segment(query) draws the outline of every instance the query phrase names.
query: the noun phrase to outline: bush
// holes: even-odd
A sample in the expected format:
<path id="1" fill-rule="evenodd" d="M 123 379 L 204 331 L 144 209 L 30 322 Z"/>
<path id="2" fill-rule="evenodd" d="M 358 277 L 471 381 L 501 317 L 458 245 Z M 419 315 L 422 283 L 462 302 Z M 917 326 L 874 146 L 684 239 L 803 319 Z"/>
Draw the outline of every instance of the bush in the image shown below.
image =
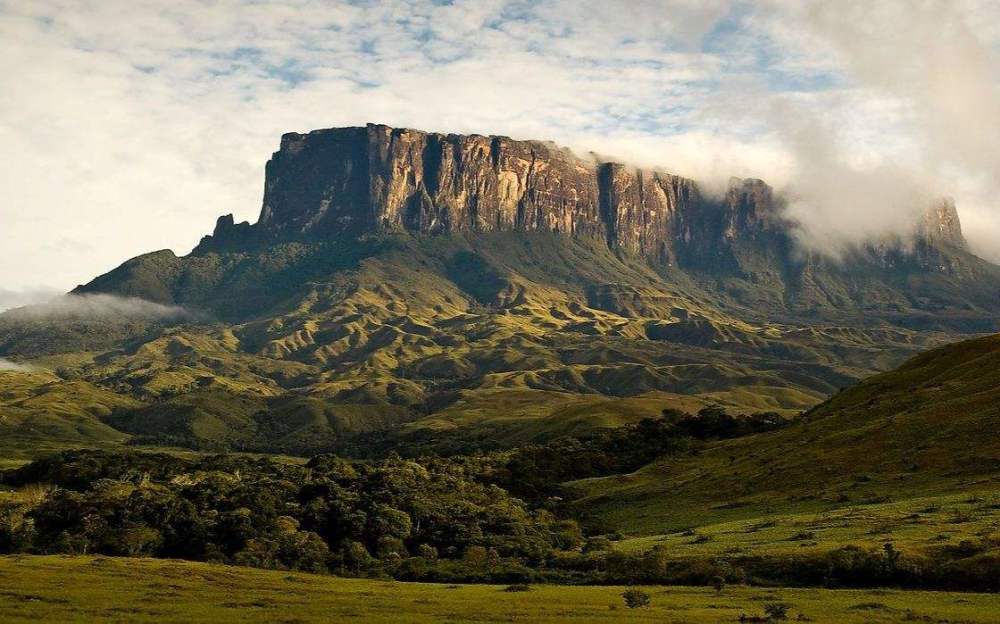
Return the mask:
<path id="1" fill-rule="evenodd" d="M 647 608 L 650 604 L 650 598 L 649 594 L 633 587 L 623 592 L 622 596 L 627 607 L 631 609 L 640 608 Z"/>
<path id="2" fill-rule="evenodd" d="M 764 611 L 768 618 L 772 620 L 787 620 L 789 605 L 782 603 L 768 603 L 764 605 Z"/>
<path id="3" fill-rule="evenodd" d="M 506 587 L 503 591 L 510 593 L 522 592 L 526 592 L 531 590 L 530 586 L 526 584 L 513 584 Z"/>
<path id="4" fill-rule="evenodd" d="M 583 553 L 601 552 L 612 550 L 612 546 L 611 541 L 605 537 L 592 537 L 587 539 L 582 550 Z"/>
<path id="5" fill-rule="evenodd" d="M 717 593 L 721 593 L 725 589 L 726 585 L 726 580 L 722 575 L 718 575 L 713 577 L 710 581 L 711 586 L 714 588 Z"/>

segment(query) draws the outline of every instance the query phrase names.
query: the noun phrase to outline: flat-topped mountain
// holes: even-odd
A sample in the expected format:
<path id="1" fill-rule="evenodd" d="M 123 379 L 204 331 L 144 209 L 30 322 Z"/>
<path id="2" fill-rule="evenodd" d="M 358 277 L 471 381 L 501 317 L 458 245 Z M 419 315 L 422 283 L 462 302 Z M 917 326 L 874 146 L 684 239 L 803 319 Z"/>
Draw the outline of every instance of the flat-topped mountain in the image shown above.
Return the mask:
<path id="1" fill-rule="evenodd" d="M 306 452 L 399 440 L 432 450 L 505 445 L 640 419 L 670 406 L 691 410 L 713 402 L 734 410 L 797 413 L 862 377 L 896 365 L 920 349 L 996 328 L 1000 304 L 1000 269 L 968 252 L 953 203 L 942 200 L 912 225 L 916 240 L 872 241 L 835 260 L 801 249 L 778 194 L 760 180 L 735 180 L 721 197 L 704 192 L 694 180 L 582 158 L 548 143 L 496 137 L 445 135 L 373 125 L 285 135 L 268 165 L 261 216 L 254 225 L 223 217 L 192 253 L 182 258 L 167 250 L 142 255 L 76 289 L 78 295 L 138 297 L 186 315 L 57 319 L 33 309 L 0 315 L 0 357 L 35 364 L 32 370 L 0 372 L 18 381 L 0 402 L 9 415 L 0 425 L 6 439 L 90 439 Z"/>
<path id="2" fill-rule="evenodd" d="M 257 224 L 234 224 L 230 215 L 219 219 L 214 235 L 205 239 L 198 250 L 207 251 L 254 239 L 267 241 L 394 232 L 433 234 L 468 232 L 537 231 L 598 238 L 614 249 L 640 254 L 660 263 L 672 264 L 679 256 L 693 261 L 721 257 L 733 262 L 734 246 L 746 239 L 788 247 L 787 236 L 795 225 L 782 218 L 782 202 L 763 181 L 733 179 L 722 198 L 703 193 L 696 181 L 660 171 L 636 169 L 620 163 L 583 159 L 549 142 L 515 140 L 500 136 L 441 134 L 369 124 L 365 127 L 338 128 L 287 134 L 267 165 L 263 206 Z M 955 204 L 944 200 L 926 210 L 914 227 L 920 240 L 965 249 Z"/>

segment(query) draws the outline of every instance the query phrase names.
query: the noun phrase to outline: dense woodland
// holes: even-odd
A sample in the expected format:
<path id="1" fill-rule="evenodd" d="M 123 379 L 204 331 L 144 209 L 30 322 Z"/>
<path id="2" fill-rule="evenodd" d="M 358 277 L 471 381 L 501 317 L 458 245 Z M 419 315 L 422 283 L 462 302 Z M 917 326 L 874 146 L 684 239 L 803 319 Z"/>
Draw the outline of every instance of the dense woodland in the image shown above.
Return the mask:
<path id="1" fill-rule="evenodd" d="M 559 483 L 567 480 L 630 471 L 664 454 L 697 452 L 704 440 L 754 434 L 783 426 L 784 420 L 769 414 L 734 418 L 712 407 L 693 417 L 673 412 L 629 426 L 500 453 L 412 459 L 391 456 L 379 460 L 353 461 L 330 455 L 317 455 L 304 464 L 238 455 L 183 457 L 162 453 L 89 451 L 65 451 L 2 474 L 2 479 L 17 495 L 0 501 L 0 551 L 166 557 L 359 576 L 390 576 L 404 580 L 448 581 L 719 584 L 749 582 L 797 585 L 939 587 L 996 591 L 998 562 L 987 553 L 990 544 L 964 543 L 933 560 L 911 558 L 888 545 L 880 551 L 846 547 L 821 555 L 775 558 L 741 556 L 693 560 L 678 559 L 662 546 L 634 556 L 615 550 L 616 535 L 569 514 L 560 506 Z"/>

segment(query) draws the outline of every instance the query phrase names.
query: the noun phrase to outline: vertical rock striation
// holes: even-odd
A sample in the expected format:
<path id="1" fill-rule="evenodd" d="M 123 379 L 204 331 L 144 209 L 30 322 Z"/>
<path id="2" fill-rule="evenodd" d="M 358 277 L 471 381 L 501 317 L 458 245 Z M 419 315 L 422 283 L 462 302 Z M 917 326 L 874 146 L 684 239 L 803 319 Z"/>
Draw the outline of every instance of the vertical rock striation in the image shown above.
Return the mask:
<path id="1" fill-rule="evenodd" d="M 363 128 L 341 128 L 283 135 L 280 148 L 267 164 L 263 206 L 256 230 L 257 235 L 272 238 L 406 231 L 425 234 L 450 232 L 545 231 L 603 239 L 612 247 L 672 262 L 678 247 L 709 242 L 720 244 L 738 235 L 737 230 L 775 219 L 770 189 L 758 181 L 737 181 L 723 202 L 705 199 L 694 181 L 665 173 L 582 159 L 550 143 L 473 135 L 437 134 L 370 124 Z M 233 223 L 220 223 L 223 239 L 233 234 Z"/>
<path id="2" fill-rule="evenodd" d="M 768 256 L 791 247 L 790 224 L 781 217 L 780 202 L 768 185 L 759 180 L 733 179 L 723 198 L 707 197 L 692 180 L 658 171 L 635 169 L 622 164 L 581 159 L 549 142 L 511 140 L 507 137 L 429 133 L 370 124 L 365 127 L 338 128 L 285 134 L 267 166 L 263 205 L 257 225 L 234 224 L 229 217 L 220 219 L 214 235 L 203 240 L 201 250 L 237 247 L 240 240 L 275 240 L 407 231 L 422 234 L 457 232 L 545 231 L 604 240 L 611 248 L 639 254 L 667 265 L 679 260 L 709 268 L 743 270 L 751 247 Z M 925 214 L 917 233 L 928 243 L 965 247 L 953 202 L 943 201 Z"/>

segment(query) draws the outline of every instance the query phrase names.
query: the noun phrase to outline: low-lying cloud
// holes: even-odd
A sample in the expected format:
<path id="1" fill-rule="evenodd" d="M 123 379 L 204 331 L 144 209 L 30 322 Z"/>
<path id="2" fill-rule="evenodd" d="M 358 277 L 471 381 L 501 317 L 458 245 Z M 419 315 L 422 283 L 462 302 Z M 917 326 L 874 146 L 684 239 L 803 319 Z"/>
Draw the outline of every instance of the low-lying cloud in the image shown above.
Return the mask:
<path id="1" fill-rule="evenodd" d="M 57 289 L 41 286 L 39 287 L 30 287 L 18 289 L 10 289 L 0 288 L 0 312 L 13 308 L 47 302 L 64 294 Z"/>
<path id="2" fill-rule="evenodd" d="M 2 317 L 10 321 L 41 321 L 79 319 L 145 320 L 171 320 L 180 321 L 197 319 L 197 315 L 181 306 L 161 304 L 134 297 L 125 297 L 101 293 L 93 294 L 70 294 L 53 298 L 43 303 L 18 308 L 7 311 Z"/>
<path id="3" fill-rule="evenodd" d="M 791 205 L 791 215 L 801 221 L 807 242 L 822 249 L 885 234 L 908 235 L 919 212 L 941 196 L 956 197 L 966 236 L 976 252 L 1000 262 L 1000 204 L 1000 61 L 997 54 L 996 4 L 945 0 L 871 2 L 845 0 L 838 2 L 805 2 L 797 6 L 777 3 L 770 13 L 772 28 L 780 24 L 786 29 L 775 37 L 816 67 L 826 66 L 845 85 L 832 93 L 818 93 L 808 102 L 777 107 L 767 119 L 793 157 L 788 189 L 799 198 Z"/>
<path id="4" fill-rule="evenodd" d="M 35 369 L 28 365 L 17 363 L 0 357 L 0 371 L 25 372 L 30 372 Z"/>

